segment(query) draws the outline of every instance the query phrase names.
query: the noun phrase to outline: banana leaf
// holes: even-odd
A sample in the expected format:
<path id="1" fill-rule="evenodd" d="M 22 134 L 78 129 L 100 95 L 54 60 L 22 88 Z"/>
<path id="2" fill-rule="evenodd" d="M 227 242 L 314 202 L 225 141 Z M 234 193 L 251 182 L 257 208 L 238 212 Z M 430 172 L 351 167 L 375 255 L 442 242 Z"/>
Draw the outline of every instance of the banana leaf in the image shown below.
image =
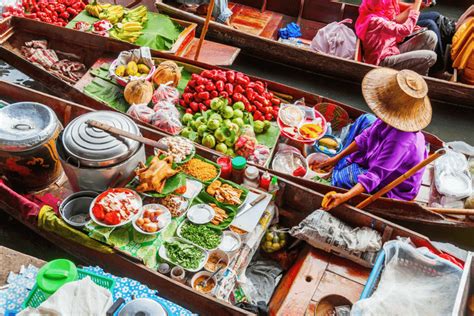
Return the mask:
<path id="1" fill-rule="evenodd" d="M 166 196 L 172 193 L 179 188 L 186 185 L 186 177 L 183 173 L 179 173 L 167 179 L 161 193 L 157 192 L 151 192 L 153 191 L 141 193 L 142 195 L 155 198 L 161 198 Z M 140 184 L 137 178 L 135 178 L 126 186 L 129 188 L 135 190 L 138 186 Z"/>
<path id="2" fill-rule="evenodd" d="M 194 179 L 207 185 L 208 185 L 218 178 L 219 178 L 221 172 L 221 168 L 220 165 L 219 165 L 214 162 L 207 159 L 203 157 L 198 155 L 194 155 L 193 159 L 199 159 L 212 165 L 216 167 L 217 169 L 217 176 L 214 178 L 208 181 L 201 181 L 201 180 L 196 178 L 189 174 L 185 174 L 187 175 L 187 177 Z M 185 173 L 184 170 L 183 172 Z"/>
<path id="3" fill-rule="evenodd" d="M 207 192 L 207 186 L 203 189 L 202 194 L 207 196 L 215 202 L 211 203 L 220 204 L 221 204 L 228 208 L 233 208 L 236 212 L 244 202 L 246 199 L 249 192 L 250 191 L 246 188 L 233 182 L 220 178 L 216 179 L 221 182 L 223 184 L 227 184 L 237 189 L 242 190 L 242 193 L 240 199 L 242 203 L 238 205 L 234 205 L 221 202 L 219 202 L 212 196 L 208 193 Z"/>
<path id="4" fill-rule="evenodd" d="M 126 112 L 129 107 L 123 96 L 123 88 L 101 78 L 97 77 L 83 89 L 83 92 L 93 98 L 103 102 L 107 104 L 111 107 L 121 112 Z"/>

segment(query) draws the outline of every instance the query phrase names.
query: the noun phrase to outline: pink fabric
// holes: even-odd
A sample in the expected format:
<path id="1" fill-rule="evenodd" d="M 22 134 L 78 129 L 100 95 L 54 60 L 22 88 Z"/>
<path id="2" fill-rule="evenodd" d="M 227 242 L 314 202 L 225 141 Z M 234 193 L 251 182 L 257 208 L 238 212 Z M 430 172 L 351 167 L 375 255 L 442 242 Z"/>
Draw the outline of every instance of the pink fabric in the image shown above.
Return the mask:
<path id="1" fill-rule="evenodd" d="M 390 21 L 394 20 L 396 16 L 400 13 L 400 9 L 399 5 L 398 0 L 363 0 L 359 8 L 359 16 L 356 22 L 355 28 L 357 36 L 364 42 L 372 18 L 376 17 L 380 17 L 385 18 Z"/>
<path id="2" fill-rule="evenodd" d="M 31 222 L 35 221 L 40 211 L 40 207 L 35 203 L 29 200 L 23 196 L 19 194 L 7 186 L 4 181 L 0 179 L 0 205 L 3 204 L 13 207 L 18 210 L 22 218 L 24 218 Z"/>
<path id="3" fill-rule="evenodd" d="M 406 37 L 415 31 L 417 22 L 419 15 L 419 11 L 410 10 L 407 20 L 402 24 L 387 19 L 383 17 L 374 16 L 370 18 L 366 32 L 362 41 L 364 52 L 364 61 L 371 64 L 377 65 L 387 57 L 400 54 L 400 52 L 397 45 Z"/>

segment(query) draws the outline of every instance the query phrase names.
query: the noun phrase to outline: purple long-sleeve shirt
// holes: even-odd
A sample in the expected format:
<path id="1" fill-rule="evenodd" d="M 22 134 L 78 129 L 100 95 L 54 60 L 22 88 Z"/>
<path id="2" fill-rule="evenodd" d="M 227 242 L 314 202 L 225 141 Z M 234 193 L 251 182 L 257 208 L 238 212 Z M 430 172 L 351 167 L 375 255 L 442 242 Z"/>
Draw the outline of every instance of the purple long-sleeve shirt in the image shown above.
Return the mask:
<path id="1" fill-rule="evenodd" d="M 368 128 L 355 138 L 358 150 L 349 157 L 349 161 L 355 163 L 368 170 L 367 173 L 358 176 L 358 182 L 364 187 L 367 192 L 373 193 L 384 187 L 391 182 L 425 159 L 427 154 L 424 135 L 420 132 L 404 132 L 390 126 L 379 119 L 377 119 L 372 126 Z M 386 194 L 390 198 L 405 200 L 413 200 L 416 196 L 421 185 L 424 169 L 422 169 L 394 188 Z"/>

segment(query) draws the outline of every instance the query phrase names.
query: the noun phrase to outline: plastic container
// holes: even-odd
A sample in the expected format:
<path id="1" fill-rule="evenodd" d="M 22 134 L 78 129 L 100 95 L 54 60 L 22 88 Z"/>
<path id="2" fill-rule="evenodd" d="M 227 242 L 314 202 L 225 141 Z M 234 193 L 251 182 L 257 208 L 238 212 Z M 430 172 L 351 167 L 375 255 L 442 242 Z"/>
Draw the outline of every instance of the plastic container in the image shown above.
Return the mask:
<path id="1" fill-rule="evenodd" d="M 258 188 L 259 186 L 259 172 L 257 168 L 252 166 L 248 166 L 245 170 L 243 182 L 243 185 L 252 188 Z"/>
<path id="2" fill-rule="evenodd" d="M 81 192 L 74 193 L 67 197 L 61 204 L 59 208 L 60 215 L 65 222 L 71 226 L 78 228 L 84 227 L 89 220 L 90 220 L 89 209 L 92 202 L 98 194 L 98 193 L 91 191 L 79 191 Z"/>
<path id="3" fill-rule="evenodd" d="M 76 266 L 72 261 L 65 259 L 56 259 L 45 264 L 39 271 L 37 275 L 36 281 L 39 288 L 48 295 L 53 294 L 58 289 L 65 284 L 69 282 L 77 280 L 78 276 L 78 272 Z"/>
<path id="4" fill-rule="evenodd" d="M 184 284 L 186 281 L 186 275 L 185 271 L 182 267 L 178 266 L 176 266 L 172 268 L 170 274 L 172 279 L 176 281 Z"/>
<path id="5" fill-rule="evenodd" d="M 266 172 L 261 176 L 259 185 L 260 187 L 261 188 L 266 191 L 269 191 L 269 189 L 271 181 L 271 177 L 269 173 L 267 172 Z"/>
<path id="6" fill-rule="evenodd" d="M 77 279 L 80 280 L 88 276 L 90 277 L 92 281 L 98 285 L 111 291 L 112 292 L 115 285 L 115 281 L 111 278 L 96 274 L 95 273 L 80 269 L 77 269 L 78 275 Z M 31 307 L 35 308 L 45 301 L 49 296 L 39 288 L 36 283 L 30 292 L 28 296 L 25 300 L 22 306 L 24 308 Z"/>
<path id="7" fill-rule="evenodd" d="M 242 184 L 244 178 L 245 168 L 247 164 L 246 160 L 243 156 L 238 156 L 232 159 L 232 181 L 238 184 Z"/>
<path id="8" fill-rule="evenodd" d="M 223 157 L 219 157 L 217 160 L 217 164 L 221 166 L 221 174 L 220 176 L 225 179 L 230 180 L 232 175 L 232 159 L 229 157 L 225 156 Z"/>

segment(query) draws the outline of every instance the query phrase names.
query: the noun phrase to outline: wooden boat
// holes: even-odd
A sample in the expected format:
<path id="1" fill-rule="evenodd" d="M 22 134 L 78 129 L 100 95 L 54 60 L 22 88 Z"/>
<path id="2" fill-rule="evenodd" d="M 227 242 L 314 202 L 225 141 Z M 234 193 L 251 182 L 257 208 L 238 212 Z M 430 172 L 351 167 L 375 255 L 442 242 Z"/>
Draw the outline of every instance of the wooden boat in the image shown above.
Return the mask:
<path id="1" fill-rule="evenodd" d="M 302 243 L 294 249 L 296 259 L 288 261 L 289 268 L 276 289 L 269 305 L 270 315 L 303 315 L 306 311 L 311 312 L 315 310 L 320 301 L 329 295 L 339 295 L 344 297 L 351 303 L 357 301 L 371 270 L 334 254 L 310 247 Z M 196 292 L 189 287 L 160 274 L 127 256 L 118 250 L 108 254 L 89 248 L 82 244 L 71 241 L 53 232 L 40 229 L 35 220 L 27 220 L 21 216 L 20 209 L 38 207 L 34 201 L 9 191 L 2 190 L 0 197 L 0 208 L 25 225 L 25 226 L 86 263 L 98 265 L 113 273 L 133 278 L 159 290 L 160 295 L 199 314 L 232 315 L 247 315 L 249 312 L 208 296 Z M 276 197 L 276 202 L 279 208 L 279 221 L 282 227 L 291 227 L 297 224 L 320 205 L 323 195 L 280 178 L 281 188 Z M 381 233 L 384 242 L 399 237 L 408 237 L 418 246 L 425 246 L 435 252 L 439 252 L 426 237 L 361 210 L 346 205 L 342 205 L 333 210 L 332 214 L 352 226 L 366 226 L 375 229 Z M 33 101 L 40 102 L 52 108 L 64 126 L 77 116 L 94 110 L 93 109 L 10 83 L 0 81 L 0 95 L 6 97 L 6 102 Z M 71 192 L 67 182 L 63 183 L 57 182 L 38 194 L 49 193 L 59 198 L 63 198 Z M 140 126 L 141 134 L 158 140 L 165 135 L 145 126 Z M 211 152 L 198 147 L 196 152 L 210 159 L 216 158 Z M 148 154 L 153 153 L 153 148 L 147 147 Z"/>
<path id="2" fill-rule="evenodd" d="M 362 61 L 360 52 L 356 55 L 355 60 L 348 60 L 315 52 L 307 48 L 299 48 L 278 42 L 278 29 L 291 22 L 296 22 L 301 26 L 302 34 L 302 41 L 307 44 L 311 42 L 317 31 L 329 23 L 349 18 L 355 23 L 358 16 L 358 6 L 342 2 L 327 0 L 310 0 L 293 2 L 281 0 L 260 0 L 256 1 L 242 0 L 237 0 L 229 3 L 229 8 L 234 12 L 230 22 L 238 28 L 236 29 L 213 21 L 209 23 L 208 36 L 218 41 L 239 47 L 249 54 L 266 59 L 322 74 L 356 82 L 360 82 L 366 73 L 375 67 Z M 430 77 L 425 77 L 429 87 L 429 94 L 432 99 L 469 107 L 474 107 L 474 86 L 459 82 L 442 80 Z M 179 19 L 190 21 L 197 24 L 202 28 L 205 18 L 185 11 L 173 0 L 164 2 L 159 0 L 155 2 L 158 11 Z"/>
<path id="3" fill-rule="evenodd" d="M 132 49 L 133 45 L 127 43 L 55 26 L 31 20 L 19 18 L 6 19 L 0 26 L 0 53 L 5 61 L 43 84 L 61 97 L 83 104 L 95 109 L 111 109 L 107 104 L 97 100 L 82 92 L 84 86 L 92 80 L 90 69 L 112 61 L 122 51 Z M 69 52 L 80 52 L 81 60 L 89 69 L 88 73 L 73 86 L 23 58 L 20 49 L 24 42 L 33 39 L 48 39 L 53 49 Z M 474 227 L 474 222 L 462 217 L 445 216 L 435 213 L 417 203 L 407 202 L 383 198 L 366 207 L 368 211 L 391 220 L 410 221 L 422 224 L 447 226 L 452 227 Z M 314 105 L 325 102 L 334 104 L 344 109 L 352 120 L 365 113 L 348 105 L 297 89 L 267 80 L 263 80 L 267 85 L 268 89 L 289 101 L 296 100 L 303 98 L 308 105 Z M 210 69 L 214 67 L 203 63 L 190 61 L 180 57 L 167 55 L 159 52 L 153 52 L 153 57 L 160 59 L 173 59 L 190 72 L 199 72 L 204 69 Z M 283 174 L 278 174 L 313 190 L 323 193 L 337 189 L 333 187 Z M 434 151 L 442 147 L 442 140 L 431 134 L 425 132 L 425 138 L 430 145 L 430 149 Z M 367 196 L 360 196 L 349 202 L 354 205 Z M 215 156 L 220 154 L 214 151 Z"/>

